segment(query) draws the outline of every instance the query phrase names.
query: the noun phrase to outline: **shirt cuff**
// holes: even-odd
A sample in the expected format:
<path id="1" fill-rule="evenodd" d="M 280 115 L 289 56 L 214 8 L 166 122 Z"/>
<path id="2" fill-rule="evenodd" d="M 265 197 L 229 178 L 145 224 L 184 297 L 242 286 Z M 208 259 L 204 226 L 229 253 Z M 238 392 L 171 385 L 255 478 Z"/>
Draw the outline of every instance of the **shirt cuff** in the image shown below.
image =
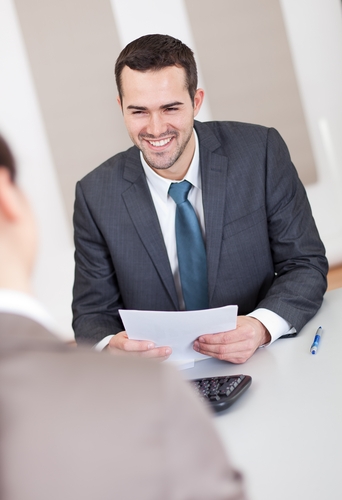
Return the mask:
<path id="1" fill-rule="evenodd" d="M 259 320 L 263 324 L 270 334 L 272 340 L 267 344 L 260 347 L 263 347 L 269 345 L 282 336 L 288 334 L 296 332 L 295 328 L 288 322 L 280 316 L 272 311 L 264 308 L 259 308 L 252 312 L 247 315 Z"/>
<path id="2" fill-rule="evenodd" d="M 108 335 L 108 336 L 104 338 L 99 342 L 93 346 L 93 349 L 97 351 L 101 351 L 106 347 L 107 347 L 111 339 L 114 335 Z"/>

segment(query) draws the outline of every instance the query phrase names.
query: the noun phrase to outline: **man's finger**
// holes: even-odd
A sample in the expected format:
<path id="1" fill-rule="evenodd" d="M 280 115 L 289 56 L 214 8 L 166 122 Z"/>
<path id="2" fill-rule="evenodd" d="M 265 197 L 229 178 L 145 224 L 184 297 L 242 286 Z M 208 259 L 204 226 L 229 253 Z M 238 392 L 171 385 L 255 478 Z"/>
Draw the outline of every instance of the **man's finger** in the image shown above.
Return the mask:
<path id="1" fill-rule="evenodd" d="M 146 351 L 154 348 L 155 344 L 150 341 L 145 341 L 135 340 L 129 339 L 125 331 L 122 331 L 113 336 L 109 343 L 109 348 L 123 350 L 129 352 L 135 352 Z"/>
<path id="2" fill-rule="evenodd" d="M 137 352 L 153 350 L 155 348 L 155 344 L 153 342 L 149 341 L 135 340 L 127 339 L 122 341 L 122 349 L 128 352 Z"/>
<path id="3" fill-rule="evenodd" d="M 194 349 L 199 352 L 203 354 L 211 355 L 220 354 L 222 355 L 227 354 L 237 353 L 245 351 L 251 350 L 252 346 L 248 341 L 246 342 L 243 341 L 232 344 L 206 344 L 196 341 L 194 343 Z"/>
<path id="4" fill-rule="evenodd" d="M 234 350 L 230 351 L 224 346 L 215 346 L 216 350 L 204 348 L 197 349 L 197 346 L 194 345 L 194 349 L 202 354 L 206 355 L 222 360 L 237 364 L 243 363 L 249 359 L 253 355 L 254 350 Z"/>
<path id="5" fill-rule="evenodd" d="M 153 359 L 157 359 L 159 361 L 163 361 L 167 359 L 168 359 L 172 352 L 172 349 L 169 347 L 158 347 L 160 348 L 150 349 L 152 350 L 136 353 L 136 354 L 141 357 Z"/>
<path id="6" fill-rule="evenodd" d="M 214 334 L 201 335 L 198 339 L 199 342 L 206 344 L 218 344 L 216 345 L 223 344 L 233 342 L 235 342 L 239 340 L 237 337 L 238 333 L 237 330 L 232 330 L 228 332 L 222 332 Z"/>

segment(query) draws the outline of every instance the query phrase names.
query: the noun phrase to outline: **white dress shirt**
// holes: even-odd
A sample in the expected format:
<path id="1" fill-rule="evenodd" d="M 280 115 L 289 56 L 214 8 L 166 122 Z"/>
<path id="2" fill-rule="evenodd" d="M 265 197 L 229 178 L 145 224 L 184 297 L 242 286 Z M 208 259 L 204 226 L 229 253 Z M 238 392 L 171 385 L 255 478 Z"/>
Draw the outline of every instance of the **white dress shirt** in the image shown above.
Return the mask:
<path id="1" fill-rule="evenodd" d="M 171 183 L 175 182 L 160 176 L 147 164 L 141 152 L 140 153 L 140 158 L 158 217 L 176 287 L 180 308 L 184 310 L 184 302 L 182 294 L 178 264 L 175 229 L 176 202 L 169 196 L 168 191 Z M 199 147 L 197 134 L 194 129 L 195 143 L 195 150 L 193 158 L 189 168 L 183 180 L 189 181 L 193 186 L 190 190 L 188 198 L 194 209 L 200 223 L 204 240 L 205 242 L 205 227 L 202 197 L 202 187 L 200 169 Z M 275 313 L 267 309 L 260 308 L 247 315 L 258 319 L 267 329 L 270 333 L 271 337 L 271 343 L 283 335 L 288 333 L 292 333 L 291 325 L 285 320 Z M 110 335 L 100 341 L 95 347 L 96 350 L 101 350 L 107 346 L 113 335 Z"/>

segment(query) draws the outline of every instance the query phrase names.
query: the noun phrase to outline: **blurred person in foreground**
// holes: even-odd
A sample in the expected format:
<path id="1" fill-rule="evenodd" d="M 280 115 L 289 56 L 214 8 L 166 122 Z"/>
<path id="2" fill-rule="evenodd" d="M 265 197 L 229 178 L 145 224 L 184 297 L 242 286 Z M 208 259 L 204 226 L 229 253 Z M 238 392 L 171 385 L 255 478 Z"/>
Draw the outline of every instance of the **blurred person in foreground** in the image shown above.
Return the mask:
<path id="1" fill-rule="evenodd" d="M 206 410 L 176 372 L 169 367 L 158 363 L 97 353 L 86 349 L 76 349 L 61 342 L 51 332 L 52 321 L 42 307 L 31 295 L 30 278 L 36 251 L 36 229 L 30 206 L 15 181 L 16 171 L 12 154 L 4 139 L 0 136 L 0 432 L 0 500 L 104 500 L 108 499 L 185 500 L 241 500 L 245 498 L 240 474 L 231 468 L 211 424 Z"/>

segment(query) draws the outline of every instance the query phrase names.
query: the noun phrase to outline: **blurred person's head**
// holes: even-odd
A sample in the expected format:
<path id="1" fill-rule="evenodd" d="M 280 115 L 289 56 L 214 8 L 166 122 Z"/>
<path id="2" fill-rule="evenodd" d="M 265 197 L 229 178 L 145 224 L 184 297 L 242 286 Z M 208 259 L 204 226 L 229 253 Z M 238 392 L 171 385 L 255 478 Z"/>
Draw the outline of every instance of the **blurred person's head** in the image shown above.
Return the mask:
<path id="1" fill-rule="evenodd" d="M 115 77 L 120 100 L 122 103 L 123 93 L 123 89 L 121 76 L 125 65 L 131 69 L 143 72 L 150 71 L 157 71 L 167 67 L 176 66 L 185 70 L 185 83 L 193 105 L 198 81 L 196 64 L 192 50 L 179 40 L 168 35 L 154 34 L 149 34 L 141 37 L 129 43 L 121 52 L 116 62 L 115 69 Z"/>
<path id="2" fill-rule="evenodd" d="M 0 134 L 0 287 L 19 290 L 27 292 L 30 288 L 30 277 L 32 270 L 36 253 L 37 235 L 35 222 L 31 208 L 25 196 L 16 183 L 16 166 L 14 158 L 10 148 L 3 137 Z"/>

